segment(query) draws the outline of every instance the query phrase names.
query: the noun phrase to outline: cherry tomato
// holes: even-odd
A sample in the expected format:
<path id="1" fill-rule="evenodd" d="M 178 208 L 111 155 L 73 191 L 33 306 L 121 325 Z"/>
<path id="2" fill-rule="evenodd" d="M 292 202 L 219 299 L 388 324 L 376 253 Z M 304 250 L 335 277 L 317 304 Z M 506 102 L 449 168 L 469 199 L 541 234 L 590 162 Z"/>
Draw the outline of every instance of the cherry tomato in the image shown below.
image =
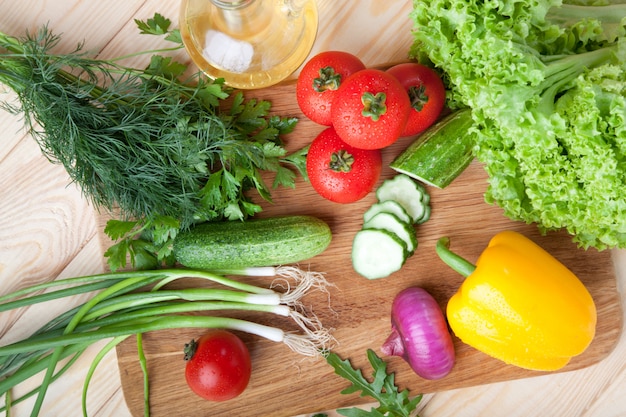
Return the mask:
<path id="1" fill-rule="evenodd" d="M 317 136 L 311 144 L 307 156 L 306 169 L 311 184 L 318 194 L 331 201 L 339 203 L 349 203 L 357 201 L 366 196 L 374 187 L 381 174 L 382 166 L 381 150 L 367 150 L 355 148 L 345 143 L 337 134 L 333 127 L 328 127 Z"/>
<path id="2" fill-rule="evenodd" d="M 334 98 L 331 111 L 332 123 L 338 134 L 347 144 L 362 149 L 381 149 L 394 143 L 400 136 L 404 129 L 410 110 L 410 103 L 407 92 L 395 77 L 383 71 L 375 69 L 365 69 L 355 73 L 346 79 Z"/>
<path id="3" fill-rule="evenodd" d="M 353 73 L 366 68 L 363 62 L 357 57 L 349 53 L 340 51 L 325 51 L 316 55 L 305 64 L 301 71 L 296 84 L 296 98 L 301 111 L 311 120 L 319 124 L 327 126 L 331 126 L 331 107 L 334 96 L 344 79 Z"/>
<path id="4" fill-rule="evenodd" d="M 425 130 L 436 121 L 444 107 L 446 98 L 446 93 L 444 85 L 440 77 L 432 68 L 418 63 L 401 63 L 390 68 L 386 71 L 396 77 L 406 90 L 408 92 L 411 103 L 411 109 L 407 123 L 401 136 L 410 136 L 415 135 Z"/>
<path id="5" fill-rule="evenodd" d="M 251 375 L 251 361 L 249 351 L 241 339 L 234 334 L 225 330 L 217 329 L 208 331 L 196 341 L 193 340 L 185 346 L 185 357 L 186 361 L 185 376 L 187 384 L 193 392 L 201 397 L 210 401 L 225 401 L 233 398 L 241 394 L 247 386 Z"/>

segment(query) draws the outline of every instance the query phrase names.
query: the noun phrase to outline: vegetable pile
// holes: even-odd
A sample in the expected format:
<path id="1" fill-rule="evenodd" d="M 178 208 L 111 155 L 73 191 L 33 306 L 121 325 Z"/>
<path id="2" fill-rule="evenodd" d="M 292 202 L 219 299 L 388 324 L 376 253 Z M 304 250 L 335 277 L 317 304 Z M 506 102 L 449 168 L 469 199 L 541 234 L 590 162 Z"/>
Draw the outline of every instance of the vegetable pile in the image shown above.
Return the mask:
<path id="1" fill-rule="evenodd" d="M 586 248 L 626 247 L 626 219 L 623 215 L 626 184 L 626 114 L 625 29 L 626 5 L 606 3 L 594 5 L 584 0 L 569 5 L 558 0 L 520 1 L 497 0 L 493 1 L 415 0 L 413 4 L 414 42 L 411 53 L 416 59 L 433 64 L 442 71 L 449 88 L 450 106 L 458 108 L 470 106 L 475 123 L 472 129 L 476 136 L 475 155 L 485 166 L 490 179 L 485 199 L 500 206 L 511 219 L 537 223 L 542 231 L 565 228 L 579 245 Z"/>
<path id="2" fill-rule="evenodd" d="M 626 222 L 621 215 L 626 195 L 626 120 L 623 6 L 573 6 L 550 0 L 536 2 L 415 0 L 413 16 L 416 26 L 413 56 L 422 62 L 393 67 L 386 71 L 368 69 L 353 55 L 336 52 L 319 54 L 304 67 L 297 85 L 297 100 L 303 113 L 326 128 L 306 149 L 288 157 L 279 136 L 293 130 L 295 119 L 269 116 L 269 102 L 245 101 L 241 93 L 231 97 L 222 80 L 208 81 L 198 74 L 185 78 L 186 67 L 156 54 L 143 71 L 119 65 L 120 58 L 101 60 L 87 58 L 79 49 L 68 55 L 51 54 L 59 38 L 44 28 L 34 37 L 19 39 L 0 33 L 0 79 L 17 93 L 19 106 L 4 103 L 7 110 L 24 114 L 27 127 L 51 161 L 61 163 L 96 206 L 121 212 L 121 219 L 108 222 L 105 232 L 119 242 L 106 252 L 112 270 L 125 266 L 129 254 L 132 267 L 139 270 L 177 262 L 190 270 L 165 269 L 116 273 L 52 282 L 0 297 L 0 311 L 101 289 L 96 297 L 56 318 L 22 342 L 0 347 L 0 395 L 40 371 L 46 371 L 41 387 L 27 395 L 37 395 L 35 415 L 49 386 L 93 341 L 111 339 L 90 368 L 83 393 L 83 405 L 90 378 L 103 354 L 134 334 L 141 354 L 142 332 L 184 327 L 217 329 L 188 344 L 187 382 L 194 393 L 210 400 L 221 401 L 238 396 L 247 386 L 251 370 L 249 350 L 230 330 L 248 332 L 280 342 L 304 356 L 324 354 L 337 373 L 353 383 L 344 393 L 361 391 L 381 402 L 376 414 L 411 415 L 422 397 L 409 399 L 407 391 L 398 391 L 382 360 L 371 351 L 366 352 L 375 372 L 372 384 L 327 348 L 334 339 L 314 315 L 307 315 L 299 298 L 311 289 L 325 289 L 327 283 L 321 274 L 285 267 L 262 269 L 296 281 L 285 293 L 247 285 L 221 275 L 253 273 L 230 268 L 286 264 L 306 260 L 326 250 L 332 237 L 326 222 L 305 216 L 247 220 L 262 209 L 244 194 L 251 188 L 271 202 L 270 190 L 261 177 L 263 171 L 275 172 L 274 185 L 294 186 L 295 173 L 282 164 L 295 165 L 323 198 L 343 204 L 360 200 L 376 187 L 382 168 L 381 150 L 401 137 L 427 133 L 390 165 L 400 174 L 382 183 L 353 240 L 351 259 L 355 271 L 368 279 L 383 278 L 399 270 L 418 246 L 414 227 L 430 219 L 430 195 L 409 176 L 443 189 L 472 160 L 471 146 L 491 177 L 485 198 L 502 206 L 509 217 L 538 224 L 546 230 L 566 227 L 583 247 L 626 246 Z M 531 369 L 556 370 L 585 349 L 594 337 L 595 305 L 583 285 L 544 252 L 515 241 L 554 273 L 545 278 L 538 270 L 527 281 L 504 284 L 481 270 L 470 277 L 448 304 L 447 317 L 454 333 L 469 345 L 507 363 Z M 454 366 L 455 352 L 445 318 L 436 300 L 422 288 L 410 287 L 399 293 L 392 306 L 391 335 L 380 349 L 387 355 L 399 355 L 424 379 L 444 378 Z M 297 333 L 238 319 L 204 316 L 201 312 L 238 309 L 290 317 Z M 464 297 L 478 282 L 502 300 L 518 303 L 516 311 L 475 311 Z M 182 48 L 180 36 L 160 14 L 138 25 L 143 33 L 162 35 L 176 46 L 153 53 Z M 204 278 L 227 288 L 168 289 L 167 284 L 184 277 Z M 544 308 L 568 312 L 568 327 L 543 310 L 533 317 L 524 301 L 541 297 Z M 450 89 L 448 103 L 456 113 L 436 124 L 444 105 L 444 83 L 429 66 L 439 66 Z M 203 366 L 216 367 L 225 374 L 217 381 L 204 378 Z M 239 362 L 235 365 L 209 351 L 211 343 Z M 453 130 L 470 132 L 452 148 L 448 146 Z M 29 293 L 68 283 L 70 288 L 39 295 Z M 467 276 L 474 273 L 474 266 L 455 258 Z M 553 279 L 552 293 L 534 281 Z M 509 321 L 512 316 L 527 319 L 519 329 Z M 69 359 L 67 367 L 55 368 L 62 359 Z M 522 269 L 515 278 L 528 278 Z"/>
<path id="3" fill-rule="evenodd" d="M 164 36 L 174 46 L 156 51 L 148 51 L 106 60 L 91 58 L 78 49 L 68 54 L 53 54 L 59 38 L 44 27 L 36 34 L 18 38 L 0 32 L 0 81 L 15 91 L 19 103 L 4 103 L 4 108 L 16 114 L 22 114 L 27 128 L 50 160 L 63 165 L 71 178 L 97 207 L 112 211 L 122 219 L 110 222 L 106 231 L 112 239 L 121 241 L 107 252 L 112 270 L 125 265 L 129 254 L 132 266 L 146 268 L 155 266 L 169 256 L 168 244 L 177 232 L 203 221 L 246 218 L 259 212 L 261 207 L 244 194 L 254 188 L 265 200 L 271 200 L 270 187 L 264 183 L 261 172 L 275 172 L 274 185 L 293 186 L 296 173 L 281 163 L 298 164 L 287 156 L 280 137 L 294 128 L 297 119 L 268 116 L 270 105 L 268 101 L 244 100 L 241 92 L 229 98 L 231 91 L 223 85 L 223 80 L 208 81 L 201 73 L 186 77 L 186 66 L 159 53 L 183 48 L 179 30 L 170 30 L 171 21 L 156 13 L 154 18 L 136 22 L 142 33 Z M 119 63 L 124 58 L 145 54 L 153 55 L 146 69 L 129 68 Z M 228 97 L 230 101 L 228 112 L 220 107 Z"/>
<path id="4" fill-rule="evenodd" d="M 445 87 L 439 75 L 428 66 L 416 63 L 404 63 L 393 66 L 385 71 L 365 67 L 358 57 L 342 51 L 327 51 L 316 55 L 306 62 L 296 84 L 296 98 L 302 113 L 316 123 L 327 126 L 313 141 L 308 150 L 306 165 L 307 174 L 313 188 L 323 197 L 331 201 L 341 203 L 352 203 L 365 197 L 374 187 L 381 173 L 382 149 L 394 144 L 400 137 L 415 135 L 427 129 L 437 120 L 445 105 Z"/>

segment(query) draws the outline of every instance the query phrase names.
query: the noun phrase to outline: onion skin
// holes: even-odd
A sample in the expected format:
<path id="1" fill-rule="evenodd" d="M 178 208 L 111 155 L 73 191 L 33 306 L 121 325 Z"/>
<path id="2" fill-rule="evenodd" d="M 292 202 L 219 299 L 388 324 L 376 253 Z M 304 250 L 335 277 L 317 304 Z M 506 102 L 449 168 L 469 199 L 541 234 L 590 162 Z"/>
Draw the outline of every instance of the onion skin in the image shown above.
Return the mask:
<path id="1" fill-rule="evenodd" d="M 425 379 L 434 380 L 444 378 L 452 369 L 455 362 L 455 351 L 451 336 L 443 313 L 436 300 L 424 289 L 417 287 L 409 287 L 396 295 L 392 304 L 391 321 L 392 332 L 381 348 L 382 353 L 388 356 L 400 356 L 408 363 L 416 374 Z"/>

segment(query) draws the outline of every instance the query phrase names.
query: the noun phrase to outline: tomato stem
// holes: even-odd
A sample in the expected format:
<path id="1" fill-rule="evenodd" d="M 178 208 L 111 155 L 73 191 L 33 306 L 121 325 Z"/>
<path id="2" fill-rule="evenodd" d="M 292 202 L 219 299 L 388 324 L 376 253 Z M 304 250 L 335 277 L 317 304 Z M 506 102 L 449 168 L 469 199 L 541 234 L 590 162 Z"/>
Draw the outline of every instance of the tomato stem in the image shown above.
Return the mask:
<path id="1" fill-rule="evenodd" d="M 314 91 L 319 92 L 323 92 L 329 90 L 337 90 L 341 82 L 341 74 L 336 73 L 333 67 L 327 66 L 319 69 L 319 77 L 314 78 L 313 83 L 313 87 Z"/>
<path id="2" fill-rule="evenodd" d="M 409 96 L 412 108 L 417 111 L 421 111 L 428 102 L 430 97 L 426 93 L 426 89 L 424 85 L 420 85 L 418 86 L 411 86 L 408 91 Z"/>
<path id="3" fill-rule="evenodd" d="M 346 173 L 351 171 L 354 161 L 354 157 L 347 150 L 342 149 L 338 151 L 333 153 L 332 153 L 329 164 L 330 169 L 336 172 L 341 172 Z"/>
<path id="4" fill-rule="evenodd" d="M 373 94 L 369 92 L 365 92 L 361 97 L 361 101 L 364 107 L 361 114 L 365 117 L 370 117 L 374 121 L 378 121 L 381 115 L 385 114 L 387 109 L 386 104 L 386 93 L 380 92 Z"/>
<path id="5" fill-rule="evenodd" d="M 192 339 L 190 342 L 185 344 L 184 347 L 183 351 L 184 355 L 184 360 L 187 361 L 191 360 L 195 354 L 196 350 L 197 350 L 198 344 L 195 340 L 196 339 Z"/>

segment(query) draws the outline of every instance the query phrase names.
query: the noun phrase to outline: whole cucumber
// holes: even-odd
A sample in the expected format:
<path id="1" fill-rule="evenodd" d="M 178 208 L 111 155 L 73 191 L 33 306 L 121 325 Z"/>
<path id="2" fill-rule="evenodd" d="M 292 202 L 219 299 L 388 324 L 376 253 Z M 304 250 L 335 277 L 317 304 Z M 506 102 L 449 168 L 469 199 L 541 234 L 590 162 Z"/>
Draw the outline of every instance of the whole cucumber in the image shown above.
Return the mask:
<path id="1" fill-rule="evenodd" d="M 190 268 L 212 270 L 281 265 L 303 261 L 323 252 L 331 242 L 332 234 L 328 224 L 315 216 L 293 216 L 258 218 L 242 221 L 211 222 L 200 224 L 187 231 L 179 233 L 173 244 L 173 253 L 176 260 L 182 265 Z"/>

